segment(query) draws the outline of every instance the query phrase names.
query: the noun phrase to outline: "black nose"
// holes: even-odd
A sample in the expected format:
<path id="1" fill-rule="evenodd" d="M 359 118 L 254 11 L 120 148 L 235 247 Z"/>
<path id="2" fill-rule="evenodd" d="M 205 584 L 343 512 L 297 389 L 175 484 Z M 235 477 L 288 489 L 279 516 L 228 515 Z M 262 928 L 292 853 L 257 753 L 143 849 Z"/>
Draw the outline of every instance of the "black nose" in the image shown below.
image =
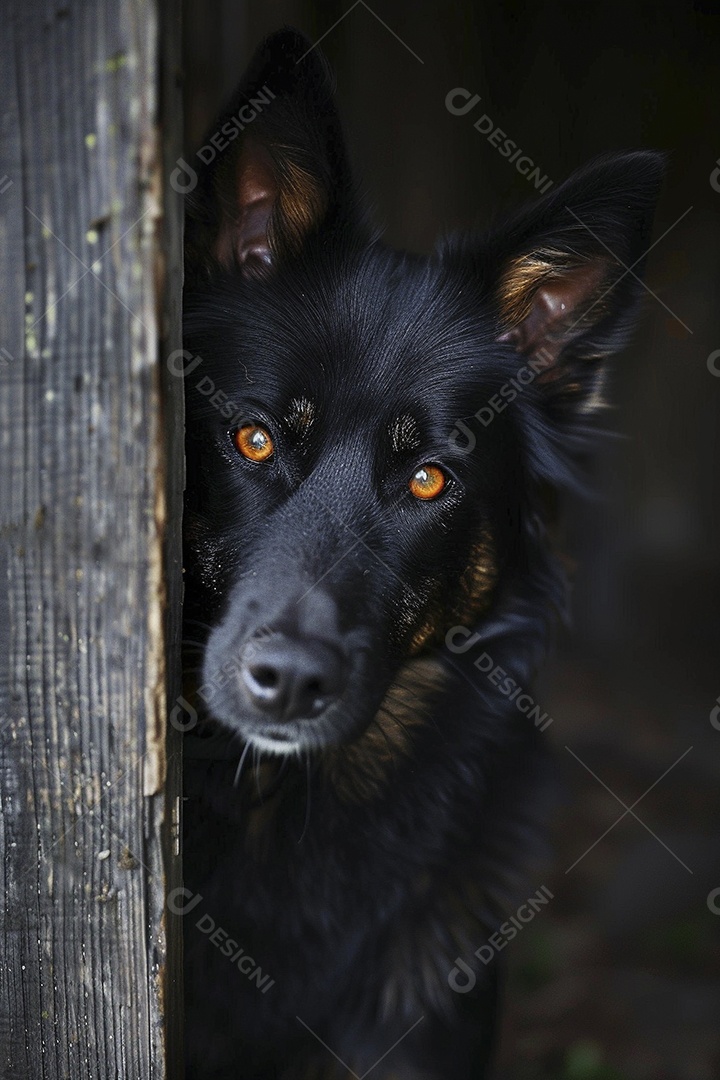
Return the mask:
<path id="1" fill-rule="evenodd" d="M 252 642 L 246 647 L 241 664 L 240 676 L 245 692 L 253 706 L 279 722 L 314 717 L 326 708 L 342 691 L 345 680 L 344 664 L 340 655 L 325 643 L 314 639 L 300 640 L 275 633 L 271 638 L 258 642 Z"/>

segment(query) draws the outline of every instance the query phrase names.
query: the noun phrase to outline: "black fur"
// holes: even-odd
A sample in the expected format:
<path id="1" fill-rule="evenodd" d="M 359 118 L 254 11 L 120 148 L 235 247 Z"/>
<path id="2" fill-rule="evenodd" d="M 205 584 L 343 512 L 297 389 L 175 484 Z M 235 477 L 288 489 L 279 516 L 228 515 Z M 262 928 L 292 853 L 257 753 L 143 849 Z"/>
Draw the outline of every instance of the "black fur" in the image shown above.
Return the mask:
<path id="1" fill-rule="evenodd" d="M 633 151 L 600 159 L 490 233 L 450 238 L 428 259 L 389 249 L 371 233 L 353 188 L 323 60 L 301 35 L 285 30 L 265 42 L 220 125 L 267 84 L 274 96 L 232 146 L 201 172 L 187 223 L 186 348 L 193 359 L 186 376 L 188 487 L 186 518 L 188 677 L 199 683 L 200 726 L 189 735 L 186 804 L 186 967 L 188 1080 L 339 1078 L 370 1073 L 376 1080 L 460 1080 L 485 1076 L 494 1041 L 498 962 L 475 965 L 476 984 L 467 994 L 451 989 L 456 958 L 470 962 L 518 893 L 523 867 L 538 845 L 536 822 L 545 759 L 536 726 L 473 662 L 485 652 L 522 688 L 529 688 L 565 601 L 566 582 L 547 541 L 544 492 L 576 483 L 576 463 L 585 452 L 602 359 L 625 344 L 634 314 L 661 170 L 658 154 Z M 269 715 L 248 698 L 246 675 L 251 658 L 309 642 L 337 679 L 311 715 Z M 233 201 L 257 155 L 274 186 L 261 240 Z M 271 432 L 275 453 L 267 462 L 248 461 L 237 451 L 233 434 L 247 422 Z M 426 462 L 442 466 L 448 483 L 436 500 L 416 499 L 407 481 Z M 231 959 L 242 948 L 268 979 L 261 989 Z M 253 750 L 264 737 L 280 751 L 284 736 L 299 745 L 291 756 Z M 533 361 L 533 377 L 511 396 L 512 380 Z M 474 415 L 496 395 L 488 425 Z"/>

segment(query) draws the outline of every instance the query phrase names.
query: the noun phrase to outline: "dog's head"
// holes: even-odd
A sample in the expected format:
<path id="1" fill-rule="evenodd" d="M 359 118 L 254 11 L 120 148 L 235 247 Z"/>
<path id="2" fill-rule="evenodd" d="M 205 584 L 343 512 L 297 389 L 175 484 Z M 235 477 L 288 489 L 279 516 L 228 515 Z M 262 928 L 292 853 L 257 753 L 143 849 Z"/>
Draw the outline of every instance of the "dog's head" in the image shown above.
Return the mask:
<path id="1" fill-rule="evenodd" d="M 645 151 L 602 158 L 486 235 L 454 237 L 429 258 L 391 251 L 369 233 L 352 183 L 327 71 L 316 49 L 294 32 L 283 31 L 265 42 L 205 150 L 188 216 L 186 325 L 188 464 L 187 562 L 192 613 L 211 625 L 202 677 L 213 716 L 259 747 L 279 753 L 351 740 L 368 727 L 402 665 L 442 641 L 449 626 L 475 623 L 488 612 L 502 584 L 532 572 L 532 546 L 537 540 L 537 491 L 542 482 L 559 482 L 571 441 L 598 400 L 603 360 L 626 342 L 635 308 L 661 170 L 659 155 Z"/>

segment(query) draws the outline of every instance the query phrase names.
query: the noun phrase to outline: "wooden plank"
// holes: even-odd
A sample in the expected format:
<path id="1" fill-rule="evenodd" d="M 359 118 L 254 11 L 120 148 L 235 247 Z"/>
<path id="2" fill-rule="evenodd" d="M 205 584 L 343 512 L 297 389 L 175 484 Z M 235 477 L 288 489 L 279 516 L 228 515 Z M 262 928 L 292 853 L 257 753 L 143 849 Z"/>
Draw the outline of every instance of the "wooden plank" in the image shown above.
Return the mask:
<path id="1" fill-rule="evenodd" d="M 180 209 L 175 198 L 163 199 L 163 167 L 175 158 L 177 28 L 162 21 L 159 0 L 4 1 L 0 47 L 2 166 L 0 170 L 0 575 L 0 778 L 2 801 L 0 828 L 0 1072 L 3 1078 L 143 1078 L 177 1077 L 179 931 L 165 912 L 164 896 L 179 878 L 171 816 L 179 793 L 176 731 L 165 737 L 166 697 L 176 695 L 180 565 L 179 530 L 182 410 L 180 381 L 164 374 L 163 351 L 178 346 Z M 168 139 L 161 140 L 161 107 Z"/>

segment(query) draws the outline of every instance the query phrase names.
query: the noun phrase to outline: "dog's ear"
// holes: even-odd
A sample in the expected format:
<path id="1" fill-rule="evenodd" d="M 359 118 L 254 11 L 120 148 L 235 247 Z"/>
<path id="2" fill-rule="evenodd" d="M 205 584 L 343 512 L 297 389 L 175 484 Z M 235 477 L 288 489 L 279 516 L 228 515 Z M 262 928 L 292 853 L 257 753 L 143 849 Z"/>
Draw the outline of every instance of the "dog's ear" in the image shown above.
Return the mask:
<path id="1" fill-rule="evenodd" d="M 601 403 L 600 392 L 604 358 L 620 349 L 627 342 L 643 287 L 641 280 L 663 168 L 663 155 L 649 150 L 610 155 L 597 159 L 493 233 L 484 249 L 482 266 L 476 266 L 493 298 L 499 340 L 512 344 L 553 405 L 588 410 Z"/>
<path id="2" fill-rule="evenodd" d="M 300 249 L 310 233 L 339 226 L 352 215 L 354 202 L 349 166 L 334 98 L 333 80 L 322 54 L 301 33 L 287 28 L 268 37 L 259 48 L 230 103 L 218 119 L 189 168 L 197 174 L 197 183 L 187 200 L 185 251 L 187 271 L 191 276 L 219 266 L 226 270 L 238 270 L 247 277 L 269 274 L 277 260 Z"/>

